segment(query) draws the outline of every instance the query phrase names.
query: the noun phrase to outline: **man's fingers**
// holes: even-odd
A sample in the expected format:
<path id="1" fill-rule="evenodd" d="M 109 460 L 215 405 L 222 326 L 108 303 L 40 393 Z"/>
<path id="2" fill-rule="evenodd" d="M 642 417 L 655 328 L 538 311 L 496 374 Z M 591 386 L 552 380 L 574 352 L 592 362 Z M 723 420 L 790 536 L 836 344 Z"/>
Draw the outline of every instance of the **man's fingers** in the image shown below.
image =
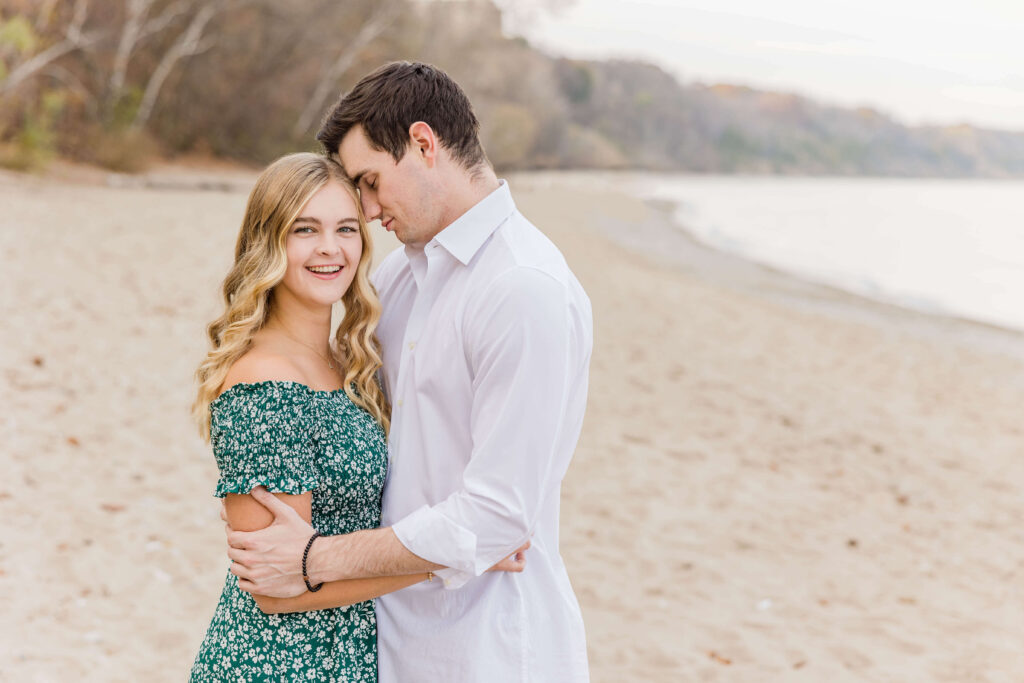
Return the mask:
<path id="1" fill-rule="evenodd" d="M 227 515 L 226 504 L 225 499 L 221 499 L 220 517 L 227 525 L 229 521 Z"/>
<path id="2" fill-rule="evenodd" d="M 244 579 L 251 582 L 259 582 L 277 577 L 276 573 L 269 569 L 265 568 L 252 568 L 240 563 L 236 562 L 231 565 L 229 571 L 240 579 Z"/>
<path id="3" fill-rule="evenodd" d="M 230 572 L 240 579 L 247 579 L 251 578 L 250 574 L 251 570 L 244 565 L 237 563 L 233 563 L 229 569 Z"/>
<path id="4" fill-rule="evenodd" d="M 240 549 L 252 549 L 249 540 L 250 532 L 229 531 L 227 535 L 227 542 L 230 547 Z"/>
<path id="5" fill-rule="evenodd" d="M 258 502 L 272 512 L 276 518 L 285 514 L 297 514 L 292 507 L 283 502 L 267 490 L 262 486 L 257 486 L 250 491 L 250 495 Z"/>
<path id="6" fill-rule="evenodd" d="M 243 579 L 239 579 L 238 584 L 239 588 L 244 591 L 252 593 L 255 589 L 256 585 L 250 581 Z"/>
<path id="7" fill-rule="evenodd" d="M 233 562 L 248 566 L 252 563 L 255 556 L 248 551 L 231 547 L 229 547 L 227 553 L 228 556 Z"/>

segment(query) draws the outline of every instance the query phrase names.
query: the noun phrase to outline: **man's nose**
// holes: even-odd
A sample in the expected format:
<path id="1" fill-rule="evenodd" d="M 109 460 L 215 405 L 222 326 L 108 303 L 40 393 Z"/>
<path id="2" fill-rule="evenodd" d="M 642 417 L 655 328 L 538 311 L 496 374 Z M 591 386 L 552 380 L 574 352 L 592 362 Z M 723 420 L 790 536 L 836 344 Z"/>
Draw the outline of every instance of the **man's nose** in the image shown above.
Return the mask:
<path id="1" fill-rule="evenodd" d="M 381 218 L 381 206 L 369 192 L 363 192 L 360 197 L 363 213 L 367 221 L 372 221 Z"/>

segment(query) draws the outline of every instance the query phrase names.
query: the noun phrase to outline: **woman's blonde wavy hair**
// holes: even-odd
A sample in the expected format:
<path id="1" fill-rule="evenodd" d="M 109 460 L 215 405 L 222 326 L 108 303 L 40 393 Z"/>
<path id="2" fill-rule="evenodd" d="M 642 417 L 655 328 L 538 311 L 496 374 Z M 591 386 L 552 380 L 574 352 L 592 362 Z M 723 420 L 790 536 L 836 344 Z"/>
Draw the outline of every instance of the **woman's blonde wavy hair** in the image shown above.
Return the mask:
<path id="1" fill-rule="evenodd" d="M 261 173 L 250 195 L 236 245 L 234 264 L 223 282 L 224 312 L 207 327 L 211 348 L 195 373 L 199 388 L 192 410 L 203 438 L 208 440 L 210 433 L 210 403 L 216 398 L 231 366 L 250 348 L 253 337 L 266 323 L 271 309 L 273 288 L 283 279 L 287 268 L 286 241 L 290 227 L 310 198 L 329 182 L 338 182 L 353 196 L 357 209 L 362 252 L 352 284 L 342 297 L 345 313 L 336 333 L 333 353 L 345 368 L 344 391 L 353 402 L 366 410 L 386 431 L 389 427 L 389 406 L 375 376 L 382 363 L 380 345 L 374 333 L 382 312 L 376 292 L 368 277 L 372 255 L 372 243 L 356 190 L 335 161 L 314 153 L 298 153 L 285 156 L 274 162 Z"/>

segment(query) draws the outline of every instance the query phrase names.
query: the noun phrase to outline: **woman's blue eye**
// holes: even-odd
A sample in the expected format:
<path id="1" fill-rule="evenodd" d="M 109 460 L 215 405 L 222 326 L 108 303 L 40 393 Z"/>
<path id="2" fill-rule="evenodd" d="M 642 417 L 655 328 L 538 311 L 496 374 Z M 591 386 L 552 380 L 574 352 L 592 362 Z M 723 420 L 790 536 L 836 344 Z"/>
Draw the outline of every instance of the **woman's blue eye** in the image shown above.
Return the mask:
<path id="1" fill-rule="evenodd" d="M 350 226 L 343 226 L 338 229 L 343 232 L 356 232 L 356 229 Z"/>
<path id="2" fill-rule="evenodd" d="M 296 234 L 297 233 L 306 232 L 312 232 L 313 228 L 309 226 L 300 226 L 295 229 Z"/>

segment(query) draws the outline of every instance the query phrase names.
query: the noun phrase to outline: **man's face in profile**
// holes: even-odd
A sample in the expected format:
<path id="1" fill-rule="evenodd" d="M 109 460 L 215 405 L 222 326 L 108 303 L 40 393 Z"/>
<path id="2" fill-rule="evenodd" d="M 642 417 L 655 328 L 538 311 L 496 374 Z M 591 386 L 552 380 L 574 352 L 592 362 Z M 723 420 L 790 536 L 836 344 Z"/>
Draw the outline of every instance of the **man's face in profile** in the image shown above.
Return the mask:
<path id="1" fill-rule="evenodd" d="M 430 190 L 433 170 L 424 163 L 411 140 L 406 152 L 397 163 L 388 151 L 374 149 L 361 126 L 355 126 L 343 138 L 338 150 L 340 160 L 346 172 L 356 185 L 360 193 L 363 212 L 368 221 L 379 219 L 384 227 L 406 245 L 422 247 L 444 226 L 438 225 L 442 198 Z"/>

